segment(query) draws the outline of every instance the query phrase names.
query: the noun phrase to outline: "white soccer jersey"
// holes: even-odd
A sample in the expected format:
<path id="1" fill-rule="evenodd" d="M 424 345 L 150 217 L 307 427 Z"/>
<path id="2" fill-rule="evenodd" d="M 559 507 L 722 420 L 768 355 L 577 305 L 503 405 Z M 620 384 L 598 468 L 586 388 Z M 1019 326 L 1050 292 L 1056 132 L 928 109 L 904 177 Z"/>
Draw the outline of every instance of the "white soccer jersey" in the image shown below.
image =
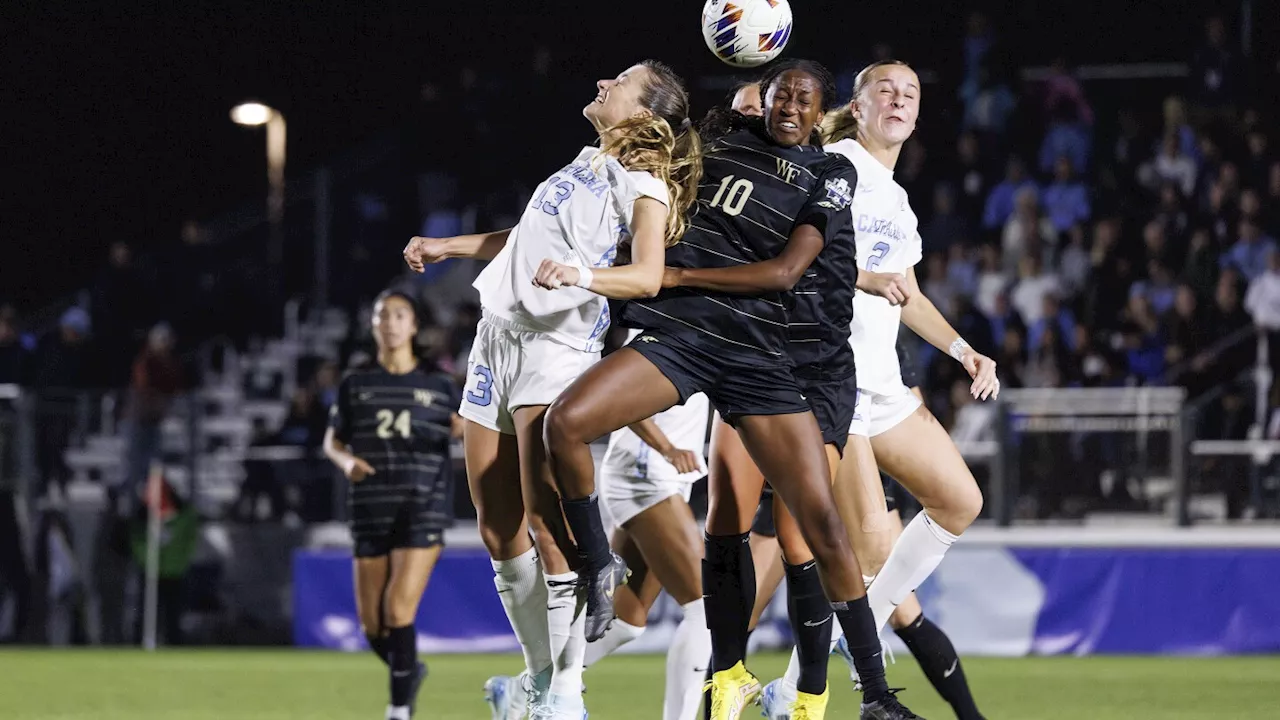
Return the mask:
<path id="1" fill-rule="evenodd" d="M 705 451 L 708 436 L 710 412 L 709 400 L 703 393 L 692 395 L 683 405 L 676 405 L 654 416 L 655 422 L 675 448 L 694 451 L 702 462 L 700 471 L 682 475 L 663 457 L 642 441 L 634 432 L 625 427 L 612 433 L 602 463 L 604 471 L 639 479 L 695 481 L 706 474 Z M 641 331 L 632 329 L 629 333 L 628 341 Z"/>
<path id="2" fill-rule="evenodd" d="M 918 220 L 911 208 L 906 191 L 894 180 L 892 171 L 879 162 L 854 139 L 846 139 L 826 146 L 826 151 L 842 154 L 854 163 L 858 173 L 858 183 L 851 208 L 856 235 L 857 264 L 860 269 L 904 274 L 922 259 L 922 243 L 918 231 Z M 902 310 L 880 297 L 857 291 L 854 298 L 854 311 L 850 341 L 855 354 L 859 389 L 884 395 L 904 391 L 896 348 Z"/>
<path id="3" fill-rule="evenodd" d="M 534 331 L 544 332 L 562 343 L 587 352 L 600 352 L 610 320 L 607 299 L 583 288 L 570 287 L 551 291 L 535 287 L 531 282 L 542 260 L 551 259 L 565 264 L 592 267 L 612 266 L 619 244 L 629 242 L 635 200 L 644 195 L 668 204 L 668 194 L 664 183 L 646 172 L 627 171 L 615 157 L 601 156 L 597 148 L 587 147 L 571 163 L 540 184 L 503 249 L 474 281 L 485 311 Z"/>

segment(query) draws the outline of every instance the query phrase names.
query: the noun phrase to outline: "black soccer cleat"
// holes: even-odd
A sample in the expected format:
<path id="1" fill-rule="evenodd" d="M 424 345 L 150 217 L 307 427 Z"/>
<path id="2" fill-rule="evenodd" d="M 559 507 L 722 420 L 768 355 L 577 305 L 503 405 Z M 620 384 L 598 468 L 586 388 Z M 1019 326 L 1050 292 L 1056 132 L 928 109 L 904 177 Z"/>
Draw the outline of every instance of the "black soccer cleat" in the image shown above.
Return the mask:
<path id="1" fill-rule="evenodd" d="M 596 572 L 588 574 L 585 585 L 586 599 L 585 635 L 587 642 L 593 642 L 603 637 L 615 617 L 614 600 L 617 589 L 626 584 L 631 572 L 619 556 L 610 552 L 610 562 Z"/>
<path id="2" fill-rule="evenodd" d="M 896 694 L 902 689 L 890 689 L 885 697 L 874 703 L 862 703 L 860 715 L 861 720 L 925 720 L 907 708 L 897 699 Z"/>

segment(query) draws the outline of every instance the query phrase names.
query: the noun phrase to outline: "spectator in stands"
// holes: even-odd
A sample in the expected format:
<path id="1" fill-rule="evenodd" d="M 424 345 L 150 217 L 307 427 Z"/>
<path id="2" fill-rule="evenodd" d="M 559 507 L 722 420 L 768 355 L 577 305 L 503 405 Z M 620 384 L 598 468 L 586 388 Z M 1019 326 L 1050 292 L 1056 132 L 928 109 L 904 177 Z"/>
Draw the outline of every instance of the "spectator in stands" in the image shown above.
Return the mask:
<path id="1" fill-rule="evenodd" d="M 996 42 L 996 37 L 986 16 L 981 11 L 972 11 L 967 18 L 965 39 L 963 43 L 964 61 L 964 75 L 961 82 L 968 83 L 977 83 L 988 55 Z"/>
<path id="2" fill-rule="evenodd" d="M 1009 293 L 1001 292 L 996 298 L 996 312 L 991 314 L 991 340 L 995 341 L 995 345 L 1006 346 L 1005 338 L 1006 334 L 1014 333 L 1018 334 L 1019 339 L 1027 337 L 1027 324 L 1010 303 L 1009 298 Z M 1019 352 L 1025 351 L 1025 347 L 1019 344 Z"/>
<path id="3" fill-rule="evenodd" d="M 106 266 L 100 270 L 92 292 L 92 322 L 97 331 L 95 337 L 99 352 L 99 380 L 109 387 L 119 387 L 126 384 L 137 343 L 145 326 L 147 300 L 143 276 L 134 263 L 130 246 L 123 242 L 116 242 L 111 245 Z"/>
<path id="4" fill-rule="evenodd" d="M 992 188 L 986 200 L 983 215 L 983 227 L 988 230 L 996 230 L 1002 228 L 1015 211 L 1015 198 L 1020 191 L 1027 189 L 1038 192 L 1034 181 L 1026 176 L 1024 164 L 1020 158 L 1013 156 L 1007 161 L 1005 178 Z"/>
<path id="5" fill-rule="evenodd" d="M 1258 330 L 1266 335 L 1269 349 L 1268 356 L 1275 377 L 1280 378 L 1280 333 L 1280 251 L 1273 249 L 1266 253 L 1266 271 L 1250 282 L 1245 296 L 1244 305 Z"/>
<path id="6" fill-rule="evenodd" d="M 1020 277 L 1012 292 L 1010 302 L 1017 311 L 1022 321 L 1031 327 L 1043 317 L 1045 297 L 1050 294 L 1060 294 L 1060 287 L 1058 279 L 1055 275 L 1044 270 L 1038 256 L 1029 255 L 1022 258 L 1020 265 Z"/>
<path id="7" fill-rule="evenodd" d="M 1029 352 L 1042 347 L 1042 337 L 1052 330 L 1055 334 L 1057 343 L 1068 349 L 1075 349 L 1077 320 L 1069 307 L 1063 306 L 1055 292 L 1045 293 L 1042 303 L 1041 317 L 1033 322 L 1028 322 L 1027 341 Z"/>
<path id="8" fill-rule="evenodd" d="M 0 312 L 0 385 L 11 384 L 24 384 L 28 378 L 27 374 L 30 370 L 30 353 L 29 348 L 25 347 L 17 328 L 14 313 Z"/>
<path id="9" fill-rule="evenodd" d="M 126 414 L 128 443 L 126 451 L 124 485 L 125 489 L 140 487 L 147 477 L 151 463 L 162 451 L 161 424 L 168 415 L 172 401 L 182 387 L 182 367 L 173 352 L 174 342 L 173 332 L 167 324 L 162 323 L 153 327 L 149 332 L 146 345 L 134 361 Z"/>
<path id="10" fill-rule="evenodd" d="M 43 338 L 35 353 L 33 379 L 38 394 L 37 413 L 37 462 L 43 491 L 50 491 L 56 484 L 64 493 L 70 476 L 64 457 L 71 440 L 77 396 L 87 386 L 89 359 L 85 348 L 91 326 L 89 314 L 80 307 L 73 307 L 62 313 L 57 330 Z"/>
<path id="11" fill-rule="evenodd" d="M 950 317 L 952 313 L 954 298 L 958 290 L 951 284 L 948 272 L 946 255 L 940 252 L 934 252 L 925 255 L 923 272 L 919 279 L 922 291 L 925 295 L 931 299 L 938 308 L 945 316 Z"/>
<path id="12" fill-rule="evenodd" d="M 946 252 L 952 244 L 967 245 L 971 240 L 970 225 L 966 218 L 956 212 L 955 193 L 950 183 L 940 183 L 934 188 L 933 199 L 933 212 L 931 217 L 921 225 L 919 230 L 925 252 Z"/>
<path id="13" fill-rule="evenodd" d="M 981 66 L 974 80 L 963 83 L 958 91 L 964 106 L 962 125 L 963 129 L 977 132 L 985 145 L 992 148 L 1002 147 L 1009 120 L 1017 106 L 1017 96 L 1013 93 L 1007 80 L 1008 66 L 1004 63 L 989 57 Z"/>
<path id="14" fill-rule="evenodd" d="M 1067 231 L 1067 244 L 1060 254 L 1058 262 L 1062 296 L 1064 300 L 1073 300 L 1084 292 L 1088 284 L 1092 264 L 1089 250 L 1085 243 L 1085 232 L 1083 226 L 1075 225 Z"/>
<path id="15" fill-rule="evenodd" d="M 1120 197 L 1129 196 L 1135 188 L 1139 166 L 1148 158 L 1147 143 L 1142 131 L 1142 126 L 1135 111 L 1128 107 L 1120 111 L 1118 119 L 1118 133 L 1111 149 L 1109 174 L 1107 185 Z"/>
<path id="16" fill-rule="evenodd" d="M 1042 198 L 1046 213 L 1056 232 L 1060 233 L 1065 232 L 1078 223 L 1087 223 L 1091 216 L 1091 206 L 1088 187 L 1076 176 L 1072 161 L 1067 155 L 1060 155 L 1054 165 L 1054 181 L 1043 190 Z"/>
<path id="17" fill-rule="evenodd" d="M 337 390 L 340 380 L 339 365 L 332 360 L 324 360 L 317 369 L 311 384 L 317 402 L 317 406 L 324 415 L 324 422 L 327 423 L 328 411 L 337 400 Z"/>
<path id="18" fill-rule="evenodd" d="M 1000 253 L 995 245 L 988 243 L 981 246 L 979 263 L 980 267 L 977 283 L 975 302 L 979 310 L 986 315 L 994 317 L 997 311 L 997 297 L 1005 293 L 1009 285 L 1009 279 L 1000 265 Z"/>
<path id="19" fill-rule="evenodd" d="M 1159 204 L 1154 220 L 1160 223 L 1166 233 L 1175 243 L 1180 245 L 1185 242 L 1187 233 L 1190 226 L 1190 216 L 1183 206 L 1183 198 L 1177 184 L 1167 183 L 1160 188 Z"/>
<path id="20" fill-rule="evenodd" d="M 1172 275 L 1164 264 L 1154 257 L 1147 262 L 1147 278 L 1137 281 L 1131 286 L 1130 295 L 1138 294 L 1143 296 L 1157 317 L 1162 317 L 1173 310 L 1176 297 L 1176 288 Z"/>
<path id="21" fill-rule="evenodd" d="M 1039 336 L 1036 344 L 1030 346 L 1022 379 L 1027 387 L 1057 388 L 1065 386 L 1070 376 L 1069 360 L 1070 356 L 1058 327 L 1053 324 L 1046 324 Z"/>
<path id="22" fill-rule="evenodd" d="M 1123 331 L 1124 343 L 1128 358 L 1129 375 L 1143 384 L 1152 384 L 1162 379 L 1165 367 L 1165 354 L 1167 343 L 1159 319 L 1155 314 L 1145 296 L 1141 294 L 1132 294 L 1125 312 L 1125 322 Z"/>
<path id="23" fill-rule="evenodd" d="M 948 175 L 954 188 L 959 189 L 955 201 L 956 211 L 970 228 L 977 227 L 982 220 L 985 202 L 989 192 L 990 176 L 980 156 L 978 139 L 974 133 L 967 131 L 961 134 L 956 144 L 956 160 Z"/>
<path id="24" fill-rule="evenodd" d="M 1247 281 L 1252 281 L 1262 275 L 1267 268 L 1268 256 L 1277 249 L 1276 240 L 1263 234 L 1262 230 L 1257 221 L 1249 218 L 1242 218 L 1238 224 L 1238 240 L 1221 258 L 1222 267 L 1232 267 L 1241 273 Z"/>
<path id="25" fill-rule="evenodd" d="M 1076 105 L 1062 100 L 1054 110 L 1050 124 L 1040 147 L 1038 167 L 1043 176 L 1055 173 L 1055 164 L 1060 157 L 1065 157 L 1071 161 L 1072 167 L 1082 172 L 1088 169 L 1092 150 L 1092 140 L 1090 127 L 1079 117 Z"/>
<path id="26" fill-rule="evenodd" d="M 1126 304 L 1133 278 L 1132 262 L 1119 246 L 1120 224 L 1115 218 L 1108 218 L 1095 223 L 1094 242 L 1091 252 L 1091 276 L 1093 280 L 1089 288 L 1087 322 L 1099 330 L 1108 330 L 1117 328 L 1119 317 L 1117 310 Z"/>
<path id="27" fill-rule="evenodd" d="M 1181 150 L 1178 135 L 1170 133 L 1165 135 L 1162 141 L 1160 151 L 1152 161 L 1141 166 L 1138 171 L 1139 182 L 1150 191 L 1155 192 L 1165 183 L 1174 183 L 1185 197 L 1190 197 L 1196 188 L 1197 168 L 1195 161 Z"/>
<path id="28" fill-rule="evenodd" d="M 1140 263 L 1145 259 L 1158 259 L 1163 260 L 1169 257 L 1171 251 L 1165 225 L 1159 219 L 1149 221 L 1143 227 L 1143 248 L 1135 248 L 1136 252 L 1131 258 Z"/>
<path id="29" fill-rule="evenodd" d="M 1178 139 L 1180 152 L 1194 161 L 1200 160 L 1199 142 L 1195 131 L 1188 121 L 1185 104 L 1180 96 L 1169 96 L 1164 102 L 1162 107 L 1163 121 L 1163 129 L 1162 136 L 1175 135 Z"/>
<path id="30" fill-rule="evenodd" d="M 1094 121 L 1093 111 L 1086 97 L 1082 86 L 1077 78 L 1072 74 L 1064 57 L 1058 57 L 1051 63 L 1049 76 L 1045 82 L 1045 92 L 1043 104 L 1047 117 L 1051 120 L 1064 104 L 1071 107 L 1076 117 L 1087 126 L 1092 126 Z"/>
<path id="31" fill-rule="evenodd" d="M 1170 366 L 1182 364 L 1193 358 L 1206 348 L 1206 327 L 1204 313 L 1201 309 L 1195 290 L 1189 284 L 1182 284 L 1177 287 L 1173 311 L 1166 321 L 1169 343 L 1166 353 L 1166 361 Z M 1170 377 L 1172 381 L 1177 382 L 1179 377 Z"/>
<path id="32" fill-rule="evenodd" d="M 1213 16 L 1206 21 L 1204 40 L 1196 50 L 1192 59 L 1190 76 L 1191 96 L 1198 109 L 1208 118 L 1219 117 L 1230 117 L 1239 98 L 1240 85 L 1242 81 L 1241 72 L 1236 54 L 1227 45 L 1225 21 L 1219 16 Z"/>
<path id="33" fill-rule="evenodd" d="M 1187 255 L 1182 273 L 1183 278 L 1195 292 L 1198 298 L 1208 299 L 1213 295 L 1217 281 L 1220 251 L 1217 250 L 1210 229 L 1198 227 L 1191 232 Z"/>
<path id="34" fill-rule="evenodd" d="M 1015 202 L 1015 211 L 1006 221 L 1002 235 L 1002 262 L 1007 272 L 1018 272 L 1023 258 L 1033 256 L 1046 265 L 1050 265 L 1055 254 L 1057 234 L 1051 221 L 1042 215 L 1037 192 L 1033 187 L 1027 187 L 1018 191 Z"/>
<path id="35" fill-rule="evenodd" d="M 997 358 L 1002 384 L 1008 387 L 1017 388 L 1026 387 L 1024 380 L 1026 357 L 1025 337 L 1020 326 L 1008 324 L 1000 337 L 998 344 L 999 350 Z"/>
<path id="36" fill-rule="evenodd" d="M 1265 188 L 1268 181 L 1268 175 L 1274 158 L 1271 152 L 1267 135 L 1260 130 L 1253 130 L 1246 135 L 1247 156 L 1243 162 L 1242 173 L 1242 178 L 1246 187 L 1259 188 Z"/>
<path id="37" fill-rule="evenodd" d="M 978 267 L 972 259 L 972 253 L 966 245 L 956 243 L 949 247 L 946 265 L 947 282 L 957 297 L 973 298 L 977 292 L 978 286 Z"/>

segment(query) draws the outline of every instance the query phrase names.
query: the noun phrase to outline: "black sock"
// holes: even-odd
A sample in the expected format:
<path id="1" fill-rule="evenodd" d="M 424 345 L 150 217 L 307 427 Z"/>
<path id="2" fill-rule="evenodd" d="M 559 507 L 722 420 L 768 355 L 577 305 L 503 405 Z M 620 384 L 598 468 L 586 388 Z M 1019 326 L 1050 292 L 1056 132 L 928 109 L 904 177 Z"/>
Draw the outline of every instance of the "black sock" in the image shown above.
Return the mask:
<path id="1" fill-rule="evenodd" d="M 801 565 L 785 565 L 788 599 L 788 613 L 794 636 L 800 671 L 796 686 L 799 691 L 814 695 L 820 695 L 826 690 L 829 652 L 832 633 L 832 608 L 825 596 L 814 561 Z"/>
<path id="2" fill-rule="evenodd" d="M 412 700 L 412 689 L 417 669 L 416 631 L 414 626 L 409 626 L 390 628 L 386 637 L 390 670 L 390 704 L 397 707 L 409 705 Z"/>
<path id="3" fill-rule="evenodd" d="M 606 566 L 611 561 L 611 551 L 608 539 L 604 530 L 596 492 L 586 498 L 571 500 L 562 498 L 561 503 L 567 522 L 577 545 L 579 557 L 586 571 L 595 572 Z"/>
<path id="4" fill-rule="evenodd" d="M 953 645 L 943 630 L 931 622 L 922 614 L 916 621 L 905 627 L 895 631 L 916 658 L 919 665 L 940 696 L 952 707 L 959 720 L 984 720 L 975 704 L 962 667 Z"/>
<path id="5" fill-rule="evenodd" d="M 390 662 L 387 653 L 387 638 L 384 636 L 370 634 L 366 633 L 365 636 L 372 652 L 385 664 L 389 666 Z"/>
<path id="6" fill-rule="evenodd" d="M 745 659 L 748 631 L 755 600 L 755 578 L 749 543 L 749 532 L 738 535 L 718 536 L 707 534 L 705 538 L 705 558 L 703 562 L 703 589 L 708 627 L 711 632 L 713 652 L 712 663 L 713 672 L 727 670 Z"/>
<path id="7" fill-rule="evenodd" d="M 865 595 L 855 600 L 830 603 L 844 632 L 863 690 L 865 703 L 874 703 L 886 696 L 887 690 L 881 644 L 876 630 L 875 621 Z"/>

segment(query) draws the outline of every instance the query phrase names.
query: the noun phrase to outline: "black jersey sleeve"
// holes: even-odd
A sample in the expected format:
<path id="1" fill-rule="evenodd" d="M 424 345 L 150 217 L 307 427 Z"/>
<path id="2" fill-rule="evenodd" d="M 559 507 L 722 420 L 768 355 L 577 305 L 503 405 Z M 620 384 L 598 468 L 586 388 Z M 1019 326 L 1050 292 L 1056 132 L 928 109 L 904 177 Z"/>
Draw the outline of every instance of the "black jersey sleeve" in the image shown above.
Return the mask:
<path id="1" fill-rule="evenodd" d="M 824 235 L 824 241 L 828 244 L 841 233 L 852 228 L 852 214 L 849 210 L 857 184 L 857 172 L 851 162 L 841 156 L 832 156 L 831 161 L 820 176 L 806 204 L 796 219 L 796 225 L 808 224 L 817 228 Z"/>
<path id="2" fill-rule="evenodd" d="M 328 426 L 333 429 L 335 437 L 346 445 L 350 445 L 351 424 L 350 388 L 352 381 L 350 375 L 341 381 L 337 390 L 336 400 L 330 410 Z"/>

